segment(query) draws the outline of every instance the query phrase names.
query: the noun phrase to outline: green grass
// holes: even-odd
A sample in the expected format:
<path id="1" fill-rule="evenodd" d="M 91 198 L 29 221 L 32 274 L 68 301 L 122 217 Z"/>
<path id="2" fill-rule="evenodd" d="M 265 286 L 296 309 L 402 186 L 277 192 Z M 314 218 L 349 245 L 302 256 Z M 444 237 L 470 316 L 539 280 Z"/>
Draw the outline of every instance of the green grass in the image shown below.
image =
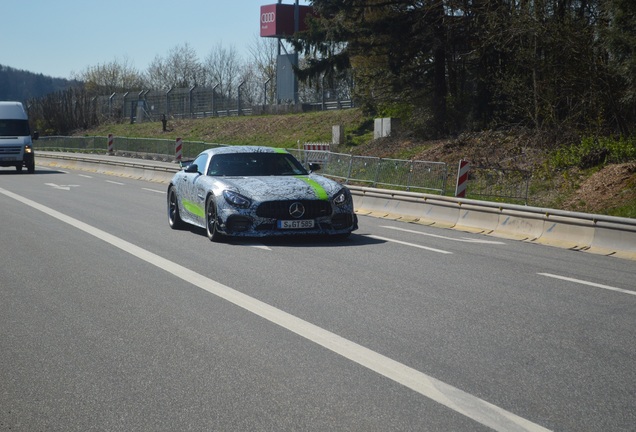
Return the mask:
<path id="1" fill-rule="evenodd" d="M 164 139 L 173 142 L 179 136 L 184 142 L 197 143 L 196 148 L 203 147 L 207 144 L 258 145 L 296 149 L 304 143 L 331 143 L 333 125 L 344 125 L 345 142 L 340 146 L 332 147 L 332 151 L 363 156 L 382 154 L 384 158 L 401 159 L 412 159 L 434 145 L 429 142 L 418 141 L 386 143 L 373 141 L 374 119 L 363 115 L 360 109 L 343 110 L 277 115 L 230 117 L 212 117 L 201 119 L 169 119 L 167 132 L 162 131 L 162 122 L 146 122 L 138 124 L 122 123 L 105 124 L 91 130 L 78 132 L 76 136 L 106 137 L 109 133 L 119 137 Z M 566 204 L 584 181 L 607 164 L 636 161 L 636 139 L 586 138 L 578 145 L 562 147 L 531 163 L 534 168 L 530 184 L 528 205 L 569 210 L 585 207 L 585 203 L 573 204 L 567 209 Z M 618 206 L 601 210 L 602 214 L 635 218 L 636 214 L 636 201 L 626 194 L 626 199 Z M 452 195 L 454 176 L 448 177 L 447 192 Z M 521 140 L 520 145 L 524 144 L 525 136 L 515 136 L 511 139 Z M 469 155 L 470 148 L 461 147 Z M 484 139 L 492 136 L 485 133 Z M 498 163 L 493 157 L 492 163 Z"/>
<path id="2" fill-rule="evenodd" d="M 179 137 L 186 141 L 201 141 L 214 144 L 245 145 L 259 145 L 275 147 L 294 148 L 306 142 L 332 142 L 332 126 L 337 125 L 345 125 L 345 138 L 351 141 L 346 144 L 359 144 L 358 139 L 362 136 L 365 142 L 372 132 L 372 121 L 370 132 L 364 128 L 369 122 L 358 109 L 304 113 L 299 114 L 235 117 L 212 117 L 201 119 L 168 120 L 167 131 L 163 133 L 161 122 L 148 122 L 137 124 L 124 123 L 103 125 L 89 131 L 82 131 L 83 135 L 106 136 L 110 133 L 116 136 L 139 138 L 154 138 L 175 139 Z"/>

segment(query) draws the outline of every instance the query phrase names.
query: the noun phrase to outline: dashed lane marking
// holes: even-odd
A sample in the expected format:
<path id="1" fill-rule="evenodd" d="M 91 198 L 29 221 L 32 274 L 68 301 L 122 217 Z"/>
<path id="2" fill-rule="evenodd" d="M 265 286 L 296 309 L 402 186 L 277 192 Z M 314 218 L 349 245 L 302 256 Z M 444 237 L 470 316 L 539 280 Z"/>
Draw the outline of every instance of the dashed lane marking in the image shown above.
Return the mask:
<path id="1" fill-rule="evenodd" d="M 452 252 L 416 244 L 402 241 L 375 235 L 365 235 L 368 237 L 384 241 L 400 244 L 408 246 L 413 247 L 430 251 L 443 254 L 452 254 Z"/>
<path id="2" fill-rule="evenodd" d="M 625 294 L 636 295 L 636 291 L 632 291 L 624 289 L 601 284 L 583 280 L 568 277 L 546 273 L 537 273 L 540 275 L 556 279 L 572 282 L 580 284 L 613 291 L 620 292 Z"/>
<path id="3" fill-rule="evenodd" d="M 469 238 L 464 237 L 460 239 L 434 234 L 413 230 L 398 227 L 388 226 L 380 226 L 384 228 L 411 233 L 437 238 L 453 241 L 472 243 L 486 244 L 490 244 L 505 245 L 506 243 L 499 241 L 486 240 Z"/>

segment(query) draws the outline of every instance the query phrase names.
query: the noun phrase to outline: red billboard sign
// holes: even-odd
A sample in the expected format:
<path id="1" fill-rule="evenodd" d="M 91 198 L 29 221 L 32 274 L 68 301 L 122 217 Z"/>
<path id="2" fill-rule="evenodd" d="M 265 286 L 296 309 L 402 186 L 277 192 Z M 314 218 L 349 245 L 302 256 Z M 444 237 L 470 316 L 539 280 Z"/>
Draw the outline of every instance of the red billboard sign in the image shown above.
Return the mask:
<path id="1" fill-rule="evenodd" d="M 260 21 L 260 37 L 284 37 L 294 35 L 294 13 L 295 5 L 275 4 L 261 6 Z M 308 14 L 312 14 L 312 8 L 309 6 L 299 6 L 299 20 L 298 25 L 299 31 L 307 30 L 307 26 L 305 20 Z"/>

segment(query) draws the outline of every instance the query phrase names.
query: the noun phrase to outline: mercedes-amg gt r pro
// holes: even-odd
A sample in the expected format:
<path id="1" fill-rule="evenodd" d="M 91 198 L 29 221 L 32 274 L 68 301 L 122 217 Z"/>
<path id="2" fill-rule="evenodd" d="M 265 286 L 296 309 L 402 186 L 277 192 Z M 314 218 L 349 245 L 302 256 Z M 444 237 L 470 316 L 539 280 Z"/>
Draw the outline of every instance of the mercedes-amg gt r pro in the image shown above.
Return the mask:
<path id="1" fill-rule="evenodd" d="M 300 162 L 284 149 L 252 146 L 226 146 L 207 150 L 199 154 L 193 161 L 184 163 L 181 170 L 175 174 L 170 183 L 167 196 L 168 222 L 173 229 L 182 228 L 185 223 L 205 228 L 210 241 L 220 241 L 226 236 L 245 236 L 258 237 L 288 235 L 328 235 L 343 239 L 358 227 L 351 194 L 347 188 L 337 182 L 307 171 Z M 319 166 L 311 164 L 310 169 L 317 170 Z"/>

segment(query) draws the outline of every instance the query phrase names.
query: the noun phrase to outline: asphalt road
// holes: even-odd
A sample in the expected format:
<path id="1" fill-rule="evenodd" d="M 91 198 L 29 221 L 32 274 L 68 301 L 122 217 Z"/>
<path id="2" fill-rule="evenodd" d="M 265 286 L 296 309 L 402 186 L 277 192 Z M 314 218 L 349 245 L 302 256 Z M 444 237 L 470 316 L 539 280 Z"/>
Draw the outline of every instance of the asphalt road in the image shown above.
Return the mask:
<path id="1" fill-rule="evenodd" d="M 79 171 L 59 171 L 38 167 L 34 176 L 0 168 L 0 431 L 327 431 L 485 431 L 489 430 L 636 431 L 636 263 L 551 247 L 361 216 L 359 229 L 346 241 L 335 242 L 321 239 L 210 242 L 200 229 L 173 231 L 167 225 L 165 185 Z"/>

